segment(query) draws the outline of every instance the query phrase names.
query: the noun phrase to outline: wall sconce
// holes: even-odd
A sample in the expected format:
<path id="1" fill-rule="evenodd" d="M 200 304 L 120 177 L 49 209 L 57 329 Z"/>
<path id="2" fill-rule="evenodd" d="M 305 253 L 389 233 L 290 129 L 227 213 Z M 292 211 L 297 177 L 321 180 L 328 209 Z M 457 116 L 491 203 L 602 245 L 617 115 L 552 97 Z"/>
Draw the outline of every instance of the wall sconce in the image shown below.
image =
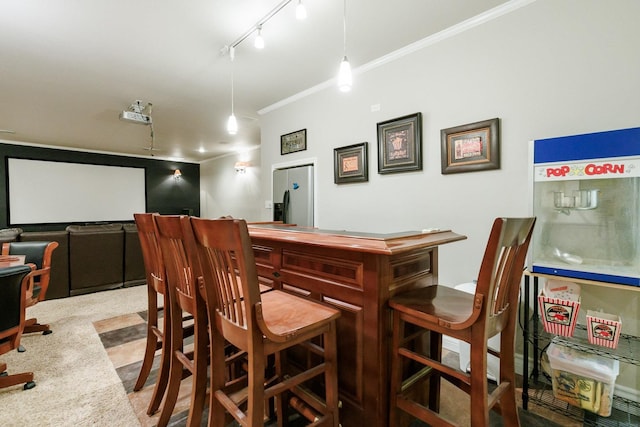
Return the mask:
<path id="1" fill-rule="evenodd" d="M 246 168 L 250 165 L 249 162 L 243 162 L 239 161 L 235 163 L 234 167 L 236 172 L 239 173 L 244 173 L 246 172 Z"/>
<path id="2" fill-rule="evenodd" d="M 173 178 L 176 180 L 182 179 L 181 178 L 182 174 L 180 170 L 181 169 L 176 169 L 173 174 Z"/>

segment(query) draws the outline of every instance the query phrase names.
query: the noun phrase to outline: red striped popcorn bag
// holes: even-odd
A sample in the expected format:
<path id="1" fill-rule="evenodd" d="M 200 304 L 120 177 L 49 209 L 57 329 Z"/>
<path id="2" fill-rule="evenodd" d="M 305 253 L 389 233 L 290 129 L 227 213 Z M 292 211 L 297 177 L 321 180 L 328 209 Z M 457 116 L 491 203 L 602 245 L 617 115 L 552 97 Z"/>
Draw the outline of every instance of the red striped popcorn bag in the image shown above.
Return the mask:
<path id="1" fill-rule="evenodd" d="M 544 327 L 546 332 L 563 336 L 572 336 L 576 325 L 578 312 L 580 307 L 580 289 L 579 285 L 572 282 L 567 282 L 548 280 L 538 298 L 539 310 Z"/>
<path id="2" fill-rule="evenodd" d="M 586 318 L 589 343 L 610 348 L 617 348 L 618 343 L 621 330 L 621 316 L 589 310 L 587 312 Z"/>

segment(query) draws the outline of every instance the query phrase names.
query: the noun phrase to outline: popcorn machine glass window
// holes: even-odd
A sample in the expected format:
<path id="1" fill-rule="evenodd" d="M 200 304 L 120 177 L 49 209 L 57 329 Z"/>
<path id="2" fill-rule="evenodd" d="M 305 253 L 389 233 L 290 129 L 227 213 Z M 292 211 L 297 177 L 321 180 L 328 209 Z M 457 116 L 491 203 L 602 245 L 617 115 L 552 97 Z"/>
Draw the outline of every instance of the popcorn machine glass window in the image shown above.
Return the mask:
<path id="1" fill-rule="evenodd" d="M 627 129 L 573 136 L 536 140 L 533 147 L 534 165 L 533 189 L 534 195 L 534 214 L 537 218 L 532 247 L 532 272 L 636 286 L 640 286 L 640 128 Z"/>

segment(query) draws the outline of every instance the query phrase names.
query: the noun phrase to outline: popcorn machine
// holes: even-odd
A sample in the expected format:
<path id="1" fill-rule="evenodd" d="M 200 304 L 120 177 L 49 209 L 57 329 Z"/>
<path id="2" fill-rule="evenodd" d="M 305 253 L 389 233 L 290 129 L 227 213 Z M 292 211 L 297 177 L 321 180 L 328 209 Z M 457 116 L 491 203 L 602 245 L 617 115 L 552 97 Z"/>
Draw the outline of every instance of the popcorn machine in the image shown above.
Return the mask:
<path id="1" fill-rule="evenodd" d="M 533 141 L 533 208 L 537 221 L 532 243 L 531 272 L 635 286 L 640 286 L 640 127 L 603 132 L 537 140 Z"/>

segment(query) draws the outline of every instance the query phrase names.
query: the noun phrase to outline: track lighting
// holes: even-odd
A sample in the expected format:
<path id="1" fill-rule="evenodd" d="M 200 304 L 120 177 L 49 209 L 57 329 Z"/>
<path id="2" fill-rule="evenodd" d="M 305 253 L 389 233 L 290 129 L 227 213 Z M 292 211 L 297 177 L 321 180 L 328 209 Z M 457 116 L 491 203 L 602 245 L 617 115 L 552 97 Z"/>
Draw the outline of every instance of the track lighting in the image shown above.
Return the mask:
<path id="1" fill-rule="evenodd" d="M 296 19 L 300 20 L 304 20 L 307 16 L 307 12 L 305 7 L 301 0 L 298 0 L 298 3 L 296 7 Z"/>
<path id="2" fill-rule="evenodd" d="M 253 26 L 246 31 L 235 40 L 221 49 L 221 53 L 225 55 L 228 54 L 232 62 L 231 79 L 231 114 L 228 118 L 227 123 L 227 132 L 231 135 L 235 135 L 238 131 L 238 123 L 234 111 L 234 60 L 235 48 L 253 34 L 257 32 L 254 42 L 254 46 L 258 49 L 263 49 L 265 45 L 264 39 L 261 34 L 262 26 L 277 14 L 286 6 L 295 0 L 283 0 L 263 17 Z M 307 18 L 307 12 L 302 0 L 297 0 L 296 13 L 296 18 L 300 20 Z M 346 59 L 346 37 L 345 39 L 345 61 Z M 351 81 L 349 76 L 349 87 Z M 348 68 L 349 74 L 350 77 L 350 68 Z M 345 4 L 345 14 L 346 12 L 346 2 Z"/>
<path id="3" fill-rule="evenodd" d="M 344 0 L 343 21 L 343 45 L 344 53 L 342 61 L 341 61 L 337 80 L 338 84 L 339 90 L 343 92 L 347 92 L 351 90 L 352 82 L 352 76 L 351 67 L 346 54 L 347 49 L 346 34 L 346 0 Z"/>
<path id="4" fill-rule="evenodd" d="M 259 49 L 263 49 L 265 46 L 264 38 L 263 38 L 261 33 L 262 29 L 262 25 L 257 26 L 257 34 L 254 43 L 255 48 Z"/>
<path id="5" fill-rule="evenodd" d="M 261 27 L 278 13 L 286 6 L 294 0 L 283 0 L 269 12 L 259 20 L 251 27 L 231 43 L 223 47 L 223 51 L 226 55 L 227 50 L 231 48 L 235 48 L 254 33 L 259 33 L 253 43 L 257 45 L 257 41 L 261 36 Z M 301 20 L 306 18 L 307 14 L 306 9 L 301 0 L 298 0 L 296 11 L 296 18 Z"/>

